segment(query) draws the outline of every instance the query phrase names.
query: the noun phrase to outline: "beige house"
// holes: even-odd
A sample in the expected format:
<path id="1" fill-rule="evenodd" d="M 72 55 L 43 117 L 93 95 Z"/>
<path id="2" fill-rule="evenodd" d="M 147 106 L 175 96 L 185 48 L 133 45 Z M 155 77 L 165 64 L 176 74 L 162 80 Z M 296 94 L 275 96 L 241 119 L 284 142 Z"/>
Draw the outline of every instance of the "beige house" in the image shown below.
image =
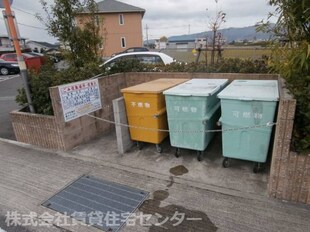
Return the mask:
<path id="1" fill-rule="evenodd" d="M 130 47 L 140 47 L 143 45 L 142 24 L 142 19 L 144 15 L 145 11 L 144 9 L 113 0 L 106 0 L 97 3 L 98 7 L 97 23 L 100 28 L 100 35 L 102 38 L 102 43 L 100 47 L 101 57 L 109 57 L 114 53 L 123 51 Z M 82 27 L 87 20 L 87 11 L 76 18 L 78 26 Z"/>

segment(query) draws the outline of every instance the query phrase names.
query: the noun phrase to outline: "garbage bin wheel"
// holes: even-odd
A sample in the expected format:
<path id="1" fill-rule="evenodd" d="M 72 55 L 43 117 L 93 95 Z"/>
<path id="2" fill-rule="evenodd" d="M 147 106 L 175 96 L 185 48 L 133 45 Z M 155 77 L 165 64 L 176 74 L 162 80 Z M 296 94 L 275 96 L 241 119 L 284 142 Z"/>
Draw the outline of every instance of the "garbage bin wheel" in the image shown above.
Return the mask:
<path id="1" fill-rule="evenodd" d="M 203 156 L 203 152 L 201 151 L 197 151 L 197 159 L 198 161 L 202 161 Z"/>
<path id="2" fill-rule="evenodd" d="M 160 144 L 156 144 L 156 149 L 158 153 L 162 153 L 163 149 L 161 145 Z"/>
<path id="3" fill-rule="evenodd" d="M 228 168 L 230 165 L 230 159 L 228 158 L 224 158 L 222 164 L 222 165 L 224 168 Z"/>
<path id="4" fill-rule="evenodd" d="M 253 173 L 258 173 L 262 170 L 262 166 L 261 163 L 255 163 L 253 169 Z"/>
<path id="5" fill-rule="evenodd" d="M 175 152 L 175 156 L 178 158 L 179 158 L 181 154 L 180 153 L 180 148 L 176 148 Z"/>
<path id="6" fill-rule="evenodd" d="M 139 150 L 142 150 L 143 146 L 143 144 L 144 143 L 140 142 L 137 141 L 136 143 Z"/>

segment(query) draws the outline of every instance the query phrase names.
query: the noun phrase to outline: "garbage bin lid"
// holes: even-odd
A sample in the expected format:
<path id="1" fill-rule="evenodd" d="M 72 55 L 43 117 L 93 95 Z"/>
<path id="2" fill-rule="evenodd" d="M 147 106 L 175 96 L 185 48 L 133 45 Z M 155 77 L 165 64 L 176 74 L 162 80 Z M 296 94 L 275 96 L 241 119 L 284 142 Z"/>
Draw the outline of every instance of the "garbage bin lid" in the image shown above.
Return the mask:
<path id="1" fill-rule="evenodd" d="M 208 96 L 212 95 L 228 82 L 228 79 L 193 79 L 184 83 L 172 88 L 165 91 L 164 92 L 165 95 L 169 95 L 188 96 Z"/>
<path id="2" fill-rule="evenodd" d="M 279 99 L 278 82 L 275 80 L 235 80 L 216 96 L 222 99 L 246 100 L 250 100 L 271 101 L 278 101 Z"/>
<path id="3" fill-rule="evenodd" d="M 161 93 L 165 90 L 175 86 L 184 82 L 188 80 L 189 79 L 177 79 L 161 78 L 163 79 L 159 79 L 152 81 L 148 82 L 137 85 L 123 89 L 120 91 L 123 93 Z"/>

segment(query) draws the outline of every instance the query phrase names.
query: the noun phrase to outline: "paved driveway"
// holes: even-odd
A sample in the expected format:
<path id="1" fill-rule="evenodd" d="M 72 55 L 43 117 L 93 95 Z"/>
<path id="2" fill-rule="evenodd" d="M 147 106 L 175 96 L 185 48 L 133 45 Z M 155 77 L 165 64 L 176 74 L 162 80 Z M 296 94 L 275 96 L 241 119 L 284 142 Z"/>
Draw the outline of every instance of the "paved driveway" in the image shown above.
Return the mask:
<path id="1" fill-rule="evenodd" d="M 13 130 L 11 121 L 9 113 L 13 110 L 18 109 L 19 107 L 17 103 L 15 102 L 15 98 L 17 94 L 17 89 L 22 87 L 22 81 L 19 75 L 10 75 L 8 76 L 0 76 L 0 131 L 0 137 L 3 138 L 15 140 L 15 136 Z"/>

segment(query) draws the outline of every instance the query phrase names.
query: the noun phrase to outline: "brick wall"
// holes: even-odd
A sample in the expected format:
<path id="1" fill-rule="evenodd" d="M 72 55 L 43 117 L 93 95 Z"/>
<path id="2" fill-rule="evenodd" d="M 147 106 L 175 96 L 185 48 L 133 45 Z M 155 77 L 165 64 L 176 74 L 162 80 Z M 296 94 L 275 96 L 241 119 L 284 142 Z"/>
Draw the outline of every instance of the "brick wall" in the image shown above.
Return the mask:
<path id="1" fill-rule="evenodd" d="M 89 141 L 99 136 L 109 133 L 114 129 L 114 125 L 86 116 L 68 122 L 64 122 L 58 87 L 51 87 L 50 92 L 54 112 L 54 116 L 33 115 L 28 113 L 16 112 L 12 112 L 12 118 L 15 134 L 18 141 L 28 143 L 47 148 L 65 150 L 69 150 L 81 144 Z M 165 73 L 160 72 L 156 73 L 124 73 L 111 75 L 98 78 L 101 92 L 101 98 L 103 109 L 97 111 L 91 114 L 102 119 L 114 120 L 112 104 L 113 100 L 122 96 L 120 90 L 126 87 L 161 78 L 225 78 L 230 80 L 239 79 L 277 79 L 277 75 L 255 74 L 231 74 L 227 73 L 223 74 L 197 73 Z"/>
<path id="2" fill-rule="evenodd" d="M 12 111 L 11 114 L 12 123 L 14 131 L 17 141 L 35 145 L 46 148 L 51 149 L 59 149 L 63 150 L 64 146 L 61 133 L 59 130 L 54 116 L 49 116 L 36 114 L 32 114 L 18 111 Z"/>
<path id="3" fill-rule="evenodd" d="M 111 132 L 114 127 L 114 125 L 88 116 L 84 116 L 73 120 L 68 122 L 64 122 L 63 114 L 58 87 L 51 87 L 50 92 L 51 98 L 57 125 L 62 135 L 64 147 L 64 150 L 69 150 L 79 145 L 87 142 L 101 135 L 101 136 Z M 126 83 L 125 79 L 124 74 L 117 74 L 98 78 L 101 94 L 102 109 L 90 114 L 96 117 L 110 120 L 114 121 L 113 113 L 112 100 L 121 97 L 120 89 L 126 87 Z"/>
<path id="4" fill-rule="evenodd" d="M 290 146 L 291 142 L 294 119 L 296 105 L 296 101 L 287 91 L 285 87 L 285 82 L 280 78 L 279 80 L 280 98 L 275 136 L 270 174 L 269 187 L 268 186 L 269 195 L 279 199 L 310 204 L 310 155 L 299 155 L 294 152 L 290 151 Z"/>

